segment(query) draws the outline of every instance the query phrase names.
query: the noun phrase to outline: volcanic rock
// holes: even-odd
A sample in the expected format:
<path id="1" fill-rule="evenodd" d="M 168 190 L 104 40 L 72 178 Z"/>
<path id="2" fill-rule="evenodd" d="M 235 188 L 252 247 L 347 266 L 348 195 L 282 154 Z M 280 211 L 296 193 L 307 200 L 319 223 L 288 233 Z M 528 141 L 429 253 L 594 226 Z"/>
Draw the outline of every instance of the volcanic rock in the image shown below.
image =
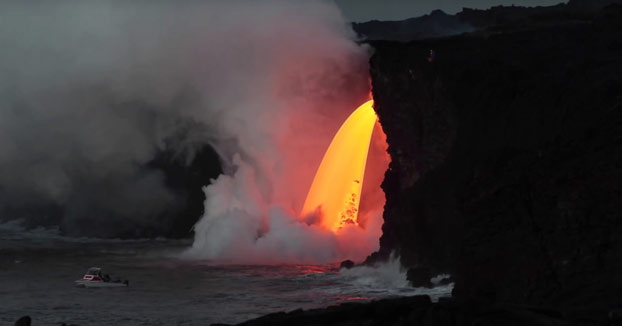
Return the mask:
<path id="1" fill-rule="evenodd" d="M 31 318 L 28 316 L 23 316 L 16 321 L 14 325 L 17 326 L 30 326 L 31 324 Z"/>
<path id="2" fill-rule="evenodd" d="M 344 268 L 346 269 L 350 269 L 354 267 L 355 265 L 353 261 L 349 260 L 344 260 L 346 261 L 342 261 L 340 265 L 340 269 Z"/>
<path id="3" fill-rule="evenodd" d="M 203 146 L 191 157 L 186 157 L 170 149 L 159 152 L 149 164 L 148 168 L 159 170 L 164 174 L 166 186 L 178 196 L 180 204 L 163 213 L 160 218 L 165 222 L 159 234 L 169 237 L 180 238 L 191 236 L 191 230 L 193 226 L 203 214 L 205 196 L 203 192 L 203 187 L 210 184 L 212 180 L 222 173 L 219 156 L 211 146 Z"/>
<path id="4" fill-rule="evenodd" d="M 622 243 L 616 235 L 622 233 L 619 209 L 622 205 L 622 45 L 622 10 L 614 4 L 601 10 L 583 12 L 580 20 L 563 5 L 556 10 L 548 9 L 526 11 L 521 8 L 503 10 L 522 18 L 488 33 L 404 43 L 378 41 L 369 43 L 376 49 L 370 63 L 375 107 L 386 134 L 392 161 L 383 185 L 387 197 L 381 246 L 374 259 L 396 250 L 406 268 L 428 267 L 435 273 L 450 273 L 455 279 L 454 295 L 458 298 L 551 307 L 608 307 L 622 301 Z M 436 51 L 436 61 L 427 60 L 430 48 Z"/>
<path id="5" fill-rule="evenodd" d="M 594 321 L 588 321 L 565 315 L 559 311 L 526 306 L 503 304 L 496 304 L 492 305 L 472 302 L 462 302 L 454 300 L 442 300 L 437 303 L 431 303 L 428 296 L 416 296 L 402 298 L 374 301 L 370 303 L 349 303 L 324 309 L 304 310 L 297 310 L 287 313 L 283 312 L 271 314 L 239 324 L 239 326 L 288 325 L 331 325 L 335 326 L 366 325 L 390 326 L 395 325 L 442 326 L 477 325 L 513 325 L 517 326 L 530 325 L 552 325 L 556 326 L 585 325 L 595 325 Z M 213 324 L 222 326 L 225 324 Z"/>
<path id="6" fill-rule="evenodd" d="M 436 10 L 430 14 L 415 18 L 411 18 L 399 21 L 379 21 L 375 20 L 362 23 L 353 23 L 352 26 L 359 36 L 368 41 L 375 40 L 409 41 L 411 40 L 456 35 L 475 30 L 469 24 L 464 22 L 457 16 L 447 14 L 440 10 Z"/>
<path id="7" fill-rule="evenodd" d="M 413 287 L 425 287 L 429 288 L 433 286 L 431 282 L 432 275 L 429 267 L 415 267 L 408 269 L 407 274 L 407 279 Z"/>
<path id="8" fill-rule="evenodd" d="M 397 21 L 382 21 L 374 20 L 366 22 L 352 24 L 353 29 L 363 41 L 376 41 L 380 40 L 405 42 L 417 40 L 446 37 L 475 32 L 484 35 L 512 30 L 563 23 L 574 23 L 582 21 L 590 21 L 600 10 L 613 3 L 621 4 L 622 0 L 571 0 L 567 3 L 561 3 L 557 5 L 543 7 L 497 6 L 484 10 L 465 8 L 455 15 L 449 15 L 440 10 L 435 10 L 428 15 Z"/>

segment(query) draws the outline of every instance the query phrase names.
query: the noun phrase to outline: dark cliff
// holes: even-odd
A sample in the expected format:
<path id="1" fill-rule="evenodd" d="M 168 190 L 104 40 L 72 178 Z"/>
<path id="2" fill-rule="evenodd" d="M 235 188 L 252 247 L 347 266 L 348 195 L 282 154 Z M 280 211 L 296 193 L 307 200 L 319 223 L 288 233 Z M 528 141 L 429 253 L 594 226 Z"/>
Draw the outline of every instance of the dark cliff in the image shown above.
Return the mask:
<path id="1" fill-rule="evenodd" d="M 397 21 L 380 21 L 374 20 L 362 23 L 353 23 L 352 27 L 357 34 L 362 38 L 366 40 L 379 40 L 408 41 L 418 39 L 456 35 L 475 30 L 468 22 L 461 20 L 457 15 L 449 15 L 440 10 L 436 10 L 429 14 L 424 16 Z"/>
<path id="2" fill-rule="evenodd" d="M 554 23 L 505 29 L 502 33 L 479 33 L 451 38 L 404 43 L 390 42 L 372 42 L 375 52 L 371 60 L 372 85 L 376 109 L 387 136 L 392 162 L 383 185 L 387 198 L 381 248 L 373 259 L 397 250 L 410 271 L 451 272 L 456 282 L 455 297 L 551 306 L 604 305 L 622 302 L 622 225 L 620 210 L 622 206 L 622 12 L 621 5 L 613 5 L 579 22 L 572 17 L 565 21 L 556 16 Z M 437 54 L 431 63 L 427 57 L 432 48 Z"/>
<path id="3" fill-rule="evenodd" d="M 409 41 L 458 35 L 471 32 L 488 33 L 495 33 L 511 29 L 532 28 L 539 25 L 547 25 L 563 23 L 571 23 L 592 21 L 594 15 L 607 5 L 615 3 L 622 3 L 622 0 L 571 0 L 566 3 L 562 3 L 552 6 L 523 7 L 519 6 L 496 6 L 485 10 L 465 8 L 455 15 L 449 15 L 440 10 L 436 10 L 427 15 L 396 21 L 380 21 L 374 20 L 361 23 L 353 23 L 352 28 L 358 34 L 359 38 L 366 41 L 385 40 L 405 42 Z"/>

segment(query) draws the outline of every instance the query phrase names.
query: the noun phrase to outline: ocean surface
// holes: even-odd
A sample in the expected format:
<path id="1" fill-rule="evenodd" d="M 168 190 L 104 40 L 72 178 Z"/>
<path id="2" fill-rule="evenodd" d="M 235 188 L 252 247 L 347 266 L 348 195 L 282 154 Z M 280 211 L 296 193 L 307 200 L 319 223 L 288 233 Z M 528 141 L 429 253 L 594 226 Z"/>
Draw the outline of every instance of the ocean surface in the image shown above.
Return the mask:
<path id="1" fill-rule="evenodd" d="M 11 325 L 22 315 L 30 315 L 34 325 L 57 325 L 61 323 L 83 325 L 208 325 L 212 323 L 237 323 L 269 313 L 323 307 L 350 301 L 367 301 L 380 298 L 429 294 L 433 300 L 450 294 L 453 285 L 441 286 L 432 289 L 416 289 L 408 286 L 398 262 L 394 261 L 375 268 L 367 267 L 339 270 L 338 264 L 312 265 L 280 265 L 264 266 L 218 265 L 203 261 L 192 261 L 179 258 L 181 253 L 191 245 L 191 240 L 109 240 L 61 237 L 55 229 L 24 230 L 17 221 L 0 224 L 0 325 Z M 89 289 L 74 287 L 74 281 L 81 278 L 88 268 L 101 267 L 103 271 L 130 281 L 129 288 Z"/>

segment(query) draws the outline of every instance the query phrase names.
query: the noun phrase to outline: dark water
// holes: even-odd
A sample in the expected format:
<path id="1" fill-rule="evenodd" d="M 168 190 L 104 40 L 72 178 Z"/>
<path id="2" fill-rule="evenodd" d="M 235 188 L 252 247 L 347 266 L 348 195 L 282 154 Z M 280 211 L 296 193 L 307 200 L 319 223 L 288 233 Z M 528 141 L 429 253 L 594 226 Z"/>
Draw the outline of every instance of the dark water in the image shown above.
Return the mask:
<path id="1" fill-rule="evenodd" d="M 447 295 L 452 287 L 441 287 L 430 290 L 419 290 L 408 287 L 397 261 L 377 268 L 358 268 L 340 272 L 336 265 L 215 266 L 205 262 L 190 261 L 179 259 L 179 253 L 189 246 L 191 242 L 164 240 L 134 241 L 79 239 L 68 239 L 57 236 L 54 230 L 36 230 L 26 232 L 14 224 L 0 224 L 0 325 L 10 325 L 22 315 L 31 315 L 35 325 L 57 325 L 62 322 L 84 325 L 208 325 L 212 323 L 236 323 L 271 312 L 322 307 L 348 301 L 361 301 L 394 296 L 428 293 L 435 297 Z M 80 278 L 88 268 L 93 266 L 102 267 L 105 271 L 130 280 L 130 288 L 100 289 L 75 288 L 73 281 Z"/>

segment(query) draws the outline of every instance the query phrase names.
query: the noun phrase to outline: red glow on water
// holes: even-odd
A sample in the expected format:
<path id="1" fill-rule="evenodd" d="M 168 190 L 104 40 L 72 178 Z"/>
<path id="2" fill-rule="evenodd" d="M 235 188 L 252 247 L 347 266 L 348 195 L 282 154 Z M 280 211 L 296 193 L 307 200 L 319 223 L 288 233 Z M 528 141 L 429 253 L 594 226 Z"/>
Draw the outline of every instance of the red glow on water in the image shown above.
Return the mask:
<path id="1" fill-rule="evenodd" d="M 321 274 L 332 272 L 334 272 L 334 269 L 327 266 L 319 265 L 296 265 L 296 268 L 298 268 L 298 273 L 302 275 Z"/>
<path id="2" fill-rule="evenodd" d="M 343 295 L 337 297 L 337 300 L 344 301 L 362 301 L 371 300 L 374 299 L 370 297 L 358 296 L 351 296 Z"/>

